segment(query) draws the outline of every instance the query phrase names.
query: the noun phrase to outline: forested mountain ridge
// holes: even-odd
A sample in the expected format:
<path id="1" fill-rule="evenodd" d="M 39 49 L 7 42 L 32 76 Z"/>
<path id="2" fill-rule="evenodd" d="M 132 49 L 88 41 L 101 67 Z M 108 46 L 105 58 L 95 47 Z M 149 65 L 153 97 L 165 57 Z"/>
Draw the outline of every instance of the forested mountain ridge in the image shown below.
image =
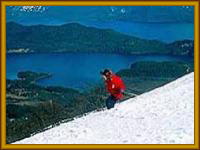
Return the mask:
<path id="1" fill-rule="evenodd" d="M 26 26 L 18 24 L 14 22 L 8 22 L 6 25 L 6 45 L 8 53 L 18 53 L 39 52 L 37 53 L 46 52 L 84 52 L 107 53 L 130 54 L 163 54 L 188 55 L 188 53 L 182 53 L 182 49 L 172 44 L 168 44 L 155 40 L 151 40 L 141 39 L 136 37 L 123 34 L 115 31 L 111 29 L 100 29 L 92 27 L 85 26 L 77 23 L 71 23 L 58 26 L 38 25 Z M 194 43 L 191 40 L 190 43 Z"/>

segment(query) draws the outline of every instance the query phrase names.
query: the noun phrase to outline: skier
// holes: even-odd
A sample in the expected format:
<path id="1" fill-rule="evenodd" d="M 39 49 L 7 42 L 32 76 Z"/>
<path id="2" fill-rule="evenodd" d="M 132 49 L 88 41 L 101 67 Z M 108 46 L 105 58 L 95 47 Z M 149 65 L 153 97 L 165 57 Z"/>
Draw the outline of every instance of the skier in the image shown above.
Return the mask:
<path id="1" fill-rule="evenodd" d="M 125 90 L 125 85 L 122 79 L 118 76 L 113 73 L 112 72 L 112 71 L 108 69 L 104 69 L 106 70 L 100 72 L 100 73 L 102 76 L 104 80 L 107 91 L 111 94 L 110 95 L 107 99 L 106 102 L 107 109 L 110 109 L 114 107 L 115 103 L 119 100 L 123 98 L 123 94 Z"/>

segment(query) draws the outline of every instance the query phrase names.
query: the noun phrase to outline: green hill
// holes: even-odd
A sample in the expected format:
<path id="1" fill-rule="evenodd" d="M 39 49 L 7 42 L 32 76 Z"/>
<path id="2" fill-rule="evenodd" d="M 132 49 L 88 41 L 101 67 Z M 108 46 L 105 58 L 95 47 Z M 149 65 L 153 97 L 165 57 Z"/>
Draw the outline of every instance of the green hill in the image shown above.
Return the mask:
<path id="1" fill-rule="evenodd" d="M 164 43 L 158 41 L 152 40 L 147 40 L 141 39 L 116 32 L 110 29 L 100 29 L 92 27 L 87 27 L 77 23 L 72 23 L 59 26 L 36 25 L 32 26 L 24 26 L 17 24 L 13 22 L 8 22 L 6 28 L 6 40 L 7 52 L 17 52 L 18 49 L 20 53 L 21 52 L 95 52 L 102 53 L 100 52 L 112 53 L 135 54 L 145 54 L 154 53 L 165 54 L 169 53 L 169 51 Z"/>
<path id="2" fill-rule="evenodd" d="M 123 34 L 115 31 L 111 29 L 100 29 L 92 27 L 84 26 L 80 24 L 76 23 L 71 23 L 58 26 L 39 25 L 25 26 L 18 24 L 14 22 L 8 22 L 6 25 L 6 45 L 8 53 L 28 53 L 33 52 L 37 53 L 64 52 L 76 52 L 99 53 L 106 53 L 129 54 L 166 54 L 177 55 L 194 56 L 194 40 L 189 40 L 177 41 L 169 44 L 165 43 L 155 40 L 149 40 L 141 39 L 136 37 Z"/>
<path id="3" fill-rule="evenodd" d="M 130 68 L 122 69 L 116 73 L 124 79 L 128 91 L 139 94 L 149 91 L 150 91 L 155 88 L 159 87 L 176 79 L 184 75 L 194 71 L 194 63 L 192 62 L 184 62 L 168 61 L 164 62 L 144 61 L 139 61 L 141 62 L 136 62 L 132 64 Z"/>

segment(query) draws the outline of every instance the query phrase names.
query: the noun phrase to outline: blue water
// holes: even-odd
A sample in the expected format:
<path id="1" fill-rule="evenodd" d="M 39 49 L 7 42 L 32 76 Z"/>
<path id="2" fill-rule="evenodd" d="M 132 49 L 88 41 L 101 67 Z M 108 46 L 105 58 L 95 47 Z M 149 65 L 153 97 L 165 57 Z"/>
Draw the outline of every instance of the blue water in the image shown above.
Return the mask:
<path id="1" fill-rule="evenodd" d="M 118 21 L 115 21 L 111 22 L 81 22 L 81 24 L 89 26 L 91 26 L 104 29 L 106 28 L 113 29 L 119 32 L 124 33 L 128 35 L 134 36 L 146 39 L 155 40 L 159 40 L 168 43 L 178 40 L 189 39 L 193 40 L 194 38 L 194 24 L 192 23 L 133 23 Z"/>
<path id="2" fill-rule="evenodd" d="M 159 55 L 135 55 L 135 56 L 111 54 L 86 54 L 64 53 L 54 53 L 52 54 L 49 53 L 45 54 L 7 54 L 6 59 L 6 79 L 16 79 L 18 71 L 26 71 L 28 70 L 38 72 L 47 72 L 53 75 L 51 78 L 40 80 L 38 84 L 46 86 L 50 85 L 54 85 L 75 88 L 86 88 L 96 83 L 100 82 L 101 78 L 99 74 L 99 71 L 104 68 L 109 68 L 116 72 L 121 69 L 130 67 L 131 64 L 137 61 L 151 60 L 160 62 L 165 61 L 189 61 L 193 58 L 183 57 L 179 57 Z"/>

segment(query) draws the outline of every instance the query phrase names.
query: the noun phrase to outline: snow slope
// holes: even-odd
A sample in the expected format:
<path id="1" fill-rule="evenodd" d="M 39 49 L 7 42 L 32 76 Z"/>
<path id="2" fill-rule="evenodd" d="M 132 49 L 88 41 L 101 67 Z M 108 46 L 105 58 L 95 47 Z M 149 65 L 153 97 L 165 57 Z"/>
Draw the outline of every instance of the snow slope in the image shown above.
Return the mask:
<path id="1" fill-rule="evenodd" d="M 194 73 L 191 73 L 164 86 L 126 101 L 116 105 L 114 109 L 97 112 L 92 112 L 83 117 L 74 120 L 37 134 L 29 138 L 24 139 L 13 144 L 194 144 Z"/>

